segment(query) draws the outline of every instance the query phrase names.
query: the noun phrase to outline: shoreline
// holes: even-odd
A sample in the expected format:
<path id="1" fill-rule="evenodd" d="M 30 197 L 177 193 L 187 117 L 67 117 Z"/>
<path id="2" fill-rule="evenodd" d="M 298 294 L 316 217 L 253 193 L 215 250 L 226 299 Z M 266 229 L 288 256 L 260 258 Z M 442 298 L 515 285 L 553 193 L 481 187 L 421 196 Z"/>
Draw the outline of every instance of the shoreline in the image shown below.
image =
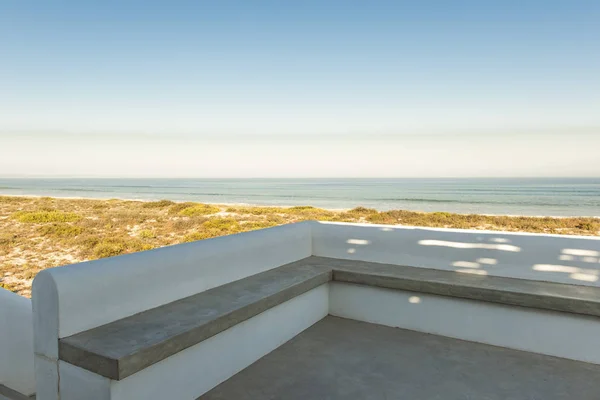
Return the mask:
<path id="1" fill-rule="evenodd" d="M 188 200 L 174 200 L 166 198 L 140 199 L 142 198 L 130 198 L 112 197 L 108 198 L 92 197 L 70 196 L 53 196 L 31 195 L 19 195 L 1 194 L 0 192 L 0 197 L 8 197 L 41 198 L 46 198 L 70 200 L 83 200 L 106 201 L 115 200 L 141 202 L 154 202 L 163 200 L 167 200 L 176 203 L 184 203 L 189 202 L 213 205 L 218 206 L 235 207 L 233 206 L 244 207 L 264 207 L 285 208 L 296 207 L 299 205 L 275 205 L 263 204 L 243 203 L 211 202 Z M 329 211 L 340 212 L 352 210 L 352 208 L 329 208 L 314 207 Z M 410 212 L 414 210 L 406 210 Z"/>
<path id="2" fill-rule="evenodd" d="M 285 208 L 298 207 L 299 205 L 288 204 L 286 205 L 279 205 L 244 203 L 234 203 L 212 202 L 176 200 L 161 198 L 148 199 L 136 198 L 106 197 L 107 198 L 97 197 L 69 196 L 54 196 L 32 195 L 28 194 L 22 195 L 4 194 L 0 193 L 0 197 L 27 198 L 35 198 L 33 199 L 48 198 L 66 200 L 83 200 L 104 201 L 117 200 L 122 201 L 143 202 L 148 203 L 163 200 L 167 200 L 176 203 L 182 203 L 191 202 L 211 205 L 215 206 L 234 207 L 280 208 Z M 600 215 L 595 216 L 591 215 L 562 216 L 544 215 L 508 214 L 476 213 L 467 213 L 440 211 L 427 211 L 411 209 L 395 209 L 383 210 L 372 207 L 360 206 L 356 207 L 373 208 L 379 212 L 394 211 L 404 211 L 427 214 L 439 212 L 459 215 L 463 216 L 468 215 L 473 215 L 493 217 L 530 218 L 549 218 L 556 219 L 579 218 L 589 218 L 600 219 Z M 314 206 L 314 208 L 335 212 L 346 212 L 352 210 L 352 208 L 323 208 Z M 310 206 L 306 204 L 302 206 Z"/>

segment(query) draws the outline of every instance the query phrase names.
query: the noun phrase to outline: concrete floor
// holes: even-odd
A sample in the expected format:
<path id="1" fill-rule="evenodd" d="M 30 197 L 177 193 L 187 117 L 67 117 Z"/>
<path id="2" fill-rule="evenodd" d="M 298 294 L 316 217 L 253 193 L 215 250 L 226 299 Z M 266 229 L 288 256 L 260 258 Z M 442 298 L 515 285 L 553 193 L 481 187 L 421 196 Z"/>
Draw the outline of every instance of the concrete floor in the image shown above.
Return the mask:
<path id="1" fill-rule="evenodd" d="M 479 400 L 556 400 L 561 399 L 600 400 L 600 366 L 486 345 L 333 317 L 329 316 L 203 396 L 200 400 L 249 400 L 284 399 L 289 400 L 332 399 Z M 566 344 L 577 338 L 565 338 Z"/>
<path id="2" fill-rule="evenodd" d="M 0 385 L 0 400 L 35 400 L 35 395 L 29 396 L 24 395 L 1 384 Z"/>

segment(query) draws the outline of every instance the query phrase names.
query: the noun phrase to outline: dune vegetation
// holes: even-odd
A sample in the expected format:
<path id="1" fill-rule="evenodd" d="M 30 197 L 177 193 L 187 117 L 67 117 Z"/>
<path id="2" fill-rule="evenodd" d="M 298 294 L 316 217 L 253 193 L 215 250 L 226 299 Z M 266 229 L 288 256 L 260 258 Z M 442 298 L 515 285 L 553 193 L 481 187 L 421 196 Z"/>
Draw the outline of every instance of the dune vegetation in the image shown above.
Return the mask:
<path id="1" fill-rule="evenodd" d="M 0 286 L 26 296 L 30 295 L 31 282 L 39 270 L 56 266 L 151 249 L 159 247 L 306 220 L 313 220 L 478 229 L 585 235 L 600 235 L 600 220 L 593 218 L 543 218 L 473 215 L 464 215 L 441 212 L 427 213 L 397 210 L 379 212 L 373 209 L 358 207 L 351 210 L 335 211 L 306 206 L 288 207 L 261 207 L 216 205 L 187 202 L 179 203 L 167 200 L 149 202 L 118 200 L 67 199 L 0 196 Z"/>

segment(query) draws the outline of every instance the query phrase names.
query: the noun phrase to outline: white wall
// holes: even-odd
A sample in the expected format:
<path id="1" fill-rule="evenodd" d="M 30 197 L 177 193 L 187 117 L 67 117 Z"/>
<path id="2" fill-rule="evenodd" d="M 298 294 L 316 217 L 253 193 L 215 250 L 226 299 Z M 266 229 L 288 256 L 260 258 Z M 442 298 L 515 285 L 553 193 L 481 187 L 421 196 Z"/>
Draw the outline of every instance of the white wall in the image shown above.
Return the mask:
<path id="1" fill-rule="evenodd" d="M 313 255 L 328 257 L 448 270 L 471 273 L 583 285 L 600 286 L 600 238 L 484 231 L 441 229 L 363 224 L 349 224 L 320 222 L 313 225 Z"/>
<path id="2" fill-rule="evenodd" d="M 38 380 L 38 394 L 41 400 L 57 399 L 50 394 L 58 392 L 58 339 L 83 331 L 240 279 L 307 257 L 311 254 L 311 223 L 300 223 L 174 246 L 79 264 L 45 270 L 39 273 L 33 284 L 33 297 L 36 368 L 46 379 Z"/>
<path id="3" fill-rule="evenodd" d="M 600 348 L 597 343 L 600 336 L 600 323 L 597 318 L 578 315 L 518 307 L 447 297 L 335 282 L 330 282 L 330 315 L 362 321 L 423 332 L 476 342 L 593 363 L 600 364 Z"/>
<path id="4" fill-rule="evenodd" d="M 4 289 L 0 289 L 0 385 L 6 386 L 23 394 L 28 395 L 35 393 L 35 384 L 33 350 L 32 307 L 30 300 Z"/>

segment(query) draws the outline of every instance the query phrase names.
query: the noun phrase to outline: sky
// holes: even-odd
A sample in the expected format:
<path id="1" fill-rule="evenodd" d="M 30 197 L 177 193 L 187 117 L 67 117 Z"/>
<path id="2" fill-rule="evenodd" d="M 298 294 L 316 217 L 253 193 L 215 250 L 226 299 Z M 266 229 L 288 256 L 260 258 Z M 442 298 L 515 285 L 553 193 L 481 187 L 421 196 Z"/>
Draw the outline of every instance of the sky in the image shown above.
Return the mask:
<path id="1" fill-rule="evenodd" d="M 600 1 L 507 0 L 501 1 L 324 1 L 108 1 L 0 2 L 0 176 L 89 177 L 401 177 L 600 176 Z"/>

